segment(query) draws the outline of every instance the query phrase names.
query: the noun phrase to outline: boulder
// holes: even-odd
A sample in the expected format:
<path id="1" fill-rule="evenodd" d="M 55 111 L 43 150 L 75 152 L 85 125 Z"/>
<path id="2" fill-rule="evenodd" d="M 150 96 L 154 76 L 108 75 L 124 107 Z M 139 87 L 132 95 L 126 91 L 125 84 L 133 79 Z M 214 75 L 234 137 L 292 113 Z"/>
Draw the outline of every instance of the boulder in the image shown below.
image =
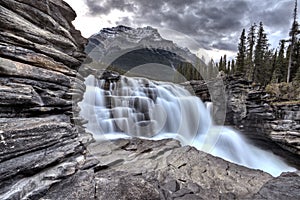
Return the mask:
<path id="1" fill-rule="evenodd" d="M 300 192 L 299 194 L 300 186 L 300 181 L 299 172 L 297 173 L 284 173 L 280 176 L 274 179 L 270 180 L 260 189 L 258 193 L 253 196 L 252 199 L 258 199 L 256 200 L 265 199 L 279 200 L 284 199 L 299 199 L 300 197 Z"/>

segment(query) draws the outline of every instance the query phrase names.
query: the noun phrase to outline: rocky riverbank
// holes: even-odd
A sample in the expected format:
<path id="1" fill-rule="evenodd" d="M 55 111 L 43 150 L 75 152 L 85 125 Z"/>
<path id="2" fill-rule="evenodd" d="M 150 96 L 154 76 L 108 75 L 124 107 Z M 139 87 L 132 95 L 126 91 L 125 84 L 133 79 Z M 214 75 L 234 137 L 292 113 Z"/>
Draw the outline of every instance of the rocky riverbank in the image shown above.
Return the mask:
<path id="1" fill-rule="evenodd" d="M 225 125 L 233 126 L 238 130 L 246 135 L 250 139 L 259 146 L 264 148 L 272 149 L 272 151 L 284 157 L 288 157 L 291 162 L 300 167 L 299 157 L 300 139 L 300 106 L 299 97 L 295 94 L 291 96 L 290 100 L 280 98 L 283 92 L 277 92 L 276 95 L 266 91 L 258 86 L 254 86 L 251 82 L 239 77 L 228 76 L 223 78 L 223 82 L 225 94 L 214 93 L 213 96 L 218 98 L 218 96 L 224 97 L 227 99 L 220 102 L 226 102 L 226 116 L 224 120 Z M 182 84 L 185 85 L 191 85 L 194 93 L 205 101 L 211 101 L 211 91 L 220 90 L 220 80 L 207 82 L 203 81 L 193 81 Z M 215 104 L 213 114 L 218 118 L 219 113 L 224 112 L 224 107 Z"/>
<path id="2" fill-rule="evenodd" d="M 137 139 L 129 140 L 118 140 L 114 142 L 92 143 L 92 136 L 85 132 L 82 126 L 84 122 L 78 115 L 79 110 L 77 103 L 82 99 L 82 95 L 85 89 L 82 76 L 77 73 L 78 68 L 85 59 L 84 48 L 86 41 L 73 26 L 71 21 L 75 19 L 76 14 L 67 4 L 60 0 L 42 0 L 38 1 L 28 0 L 7 0 L 0 3 L 0 136 L 0 199 L 6 200 L 17 199 L 198 199 L 260 199 L 264 198 L 277 199 L 299 198 L 299 173 L 288 173 L 274 179 L 269 174 L 239 166 L 214 157 L 188 146 L 182 148 L 176 140 L 149 141 Z"/>
<path id="3" fill-rule="evenodd" d="M 246 132 L 250 135 L 262 136 L 270 139 L 285 149 L 295 154 L 300 155 L 300 142 L 299 138 L 300 134 L 300 102 L 295 99 L 291 99 L 288 101 L 282 101 L 274 99 L 271 94 L 242 80 L 233 80 L 227 79 L 228 103 L 227 109 L 228 115 L 226 122 L 231 125 L 238 127 L 241 131 Z"/>

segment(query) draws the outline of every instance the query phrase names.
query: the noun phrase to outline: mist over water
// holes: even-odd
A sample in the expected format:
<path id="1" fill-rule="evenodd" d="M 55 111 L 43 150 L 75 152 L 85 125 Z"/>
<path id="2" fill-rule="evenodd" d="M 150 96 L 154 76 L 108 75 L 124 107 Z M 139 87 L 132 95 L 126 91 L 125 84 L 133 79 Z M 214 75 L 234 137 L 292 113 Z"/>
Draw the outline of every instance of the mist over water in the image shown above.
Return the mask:
<path id="1" fill-rule="evenodd" d="M 86 124 L 86 129 L 93 133 L 95 139 L 102 140 L 137 137 L 156 140 L 166 138 L 173 138 L 179 140 L 182 145 L 191 145 L 198 149 L 237 164 L 256 169 L 260 169 L 274 176 L 279 176 L 282 172 L 291 171 L 295 171 L 295 169 L 289 166 L 277 156 L 271 152 L 260 149 L 251 144 L 236 131 L 227 127 L 213 125 L 210 112 L 212 105 L 209 103 L 205 105 L 198 97 L 192 95 L 182 87 L 171 83 L 161 82 L 156 82 L 143 78 L 133 78 L 123 77 L 117 82 L 109 83 L 105 83 L 105 80 L 99 80 L 90 75 L 85 82 L 87 88 L 83 100 L 79 105 L 81 108 L 81 116 L 88 120 L 88 124 Z"/>

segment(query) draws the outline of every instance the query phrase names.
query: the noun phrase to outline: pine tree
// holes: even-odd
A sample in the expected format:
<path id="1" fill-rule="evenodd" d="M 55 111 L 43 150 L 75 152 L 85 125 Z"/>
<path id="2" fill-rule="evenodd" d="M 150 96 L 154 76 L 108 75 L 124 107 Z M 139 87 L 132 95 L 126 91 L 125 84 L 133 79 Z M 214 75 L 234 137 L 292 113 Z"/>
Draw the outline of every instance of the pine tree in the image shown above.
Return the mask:
<path id="1" fill-rule="evenodd" d="M 291 80 L 292 82 L 295 77 L 297 72 L 300 67 L 300 40 L 299 42 L 298 38 L 294 46 L 292 57 L 292 61 L 293 61 L 291 65 L 290 72 L 290 82 Z"/>
<path id="2" fill-rule="evenodd" d="M 231 65 L 231 74 L 235 74 L 236 69 L 235 64 L 235 62 L 233 58 Z"/>
<path id="3" fill-rule="evenodd" d="M 219 71 L 221 71 L 225 72 L 224 61 L 223 62 L 223 57 L 221 56 L 219 63 L 219 68 L 218 66 Z"/>
<path id="4" fill-rule="evenodd" d="M 226 74 L 227 72 L 227 68 L 226 70 L 227 66 L 226 68 L 227 64 L 227 58 L 226 53 L 223 57 L 223 65 L 222 63 L 223 67 L 223 70 Z"/>
<path id="5" fill-rule="evenodd" d="M 271 75 L 273 75 L 274 70 L 275 70 L 278 53 L 278 52 L 277 48 L 274 54 L 273 53 L 273 57 L 271 71 L 272 72 Z M 272 78 L 272 77 L 273 76 L 269 77 Z M 270 80 L 272 80 L 271 78 Z"/>
<path id="6" fill-rule="evenodd" d="M 292 27 L 289 34 L 290 36 L 290 51 L 288 63 L 287 78 L 287 83 L 289 83 L 291 79 L 291 71 L 293 59 L 293 54 L 295 46 L 296 41 L 296 37 L 298 33 L 298 29 L 297 14 L 297 0 L 295 0 L 295 4 L 293 16 L 293 22 Z"/>
<path id="7" fill-rule="evenodd" d="M 266 58 L 266 54 L 268 51 L 268 42 L 266 34 L 264 30 L 263 24 L 261 21 L 260 23 L 257 35 L 257 40 L 254 52 L 254 66 L 252 75 L 252 79 L 253 81 L 258 83 L 265 84 L 265 80 L 264 79 L 266 78 L 264 73 L 266 72 L 266 62 L 265 64 Z"/>
<path id="8" fill-rule="evenodd" d="M 264 53 L 263 67 L 263 76 L 260 82 L 264 86 L 271 82 L 272 76 L 274 69 L 275 62 L 276 58 L 275 54 L 273 54 L 273 50 L 269 50 Z"/>
<path id="9" fill-rule="evenodd" d="M 296 77 L 295 75 L 294 81 L 299 82 L 300 82 L 300 69 L 299 67 L 296 73 Z"/>
<path id="10" fill-rule="evenodd" d="M 230 74 L 231 68 L 231 61 L 228 61 L 227 64 L 226 70 L 226 74 Z"/>
<path id="11" fill-rule="evenodd" d="M 276 62 L 274 67 L 274 71 L 272 77 L 272 83 L 278 83 L 282 81 L 283 80 L 283 76 L 282 72 L 284 68 L 285 70 L 284 61 L 284 56 L 285 42 L 286 41 L 282 40 L 280 42 L 280 47 L 279 52 L 276 59 Z M 276 52 L 277 54 L 277 51 Z"/>
<path id="12" fill-rule="evenodd" d="M 293 68 L 292 73 L 293 77 L 292 75 L 293 80 L 295 79 L 296 81 L 296 78 L 299 82 L 300 78 L 299 80 L 300 76 L 299 78 L 300 74 L 299 75 L 300 71 L 300 40 L 299 38 L 295 46 L 294 55 L 294 70 Z"/>
<path id="13" fill-rule="evenodd" d="M 256 40 L 256 29 L 257 25 L 254 23 L 249 29 L 248 31 L 247 40 L 246 58 L 246 63 L 245 61 L 246 69 L 246 74 L 248 78 L 252 78 L 252 77 L 254 66 L 253 58 L 254 48 Z"/>
<path id="14" fill-rule="evenodd" d="M 238 51 L 236 65 L 236 69 L 235 73 L 239 74 L 243 74 L 245 73 L 245 69 L 246 53 L 246 42 L 245 29 L 243 29 L 243 30 L 240 37 L 240 41 L 238 45 Z"/>

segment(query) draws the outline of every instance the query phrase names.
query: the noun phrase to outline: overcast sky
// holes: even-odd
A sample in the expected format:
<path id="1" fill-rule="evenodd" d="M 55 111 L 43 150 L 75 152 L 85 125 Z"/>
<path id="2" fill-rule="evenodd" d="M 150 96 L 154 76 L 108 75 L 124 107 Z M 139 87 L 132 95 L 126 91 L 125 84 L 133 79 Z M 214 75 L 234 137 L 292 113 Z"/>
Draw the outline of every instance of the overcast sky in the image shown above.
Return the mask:
<path id="1" fill-rule="evenodd" d="M 288 37 L 288 33 L 292 22 L 292 17 L 294 5 L 294 0 L 66 0 L 76 12 L 79 17 L 73 22 L 77 29 L 81 30 L 82 34 L 87 37 L 97 32 L 103 28 L 115 26 L 120 24 L 135 27 L 152 26 L 159 29 L 162 28 L 173 31 L 174 34 L 162 34 L 165 38 L 173 40 L 183 46 L 189 47 L 195 52 L 200 48 L 204 48 L 208 52 L 209 56 L 217 60 L 220 56 L 226 53 L 230 56 L 234 55 L 237 49 L 237 44 L 243 27 L 247 30 L 252 23 L 256 23 L 263 22 L 270 42 L 272 47 L 276 48 L 280 39 Z M 190 39 L 185 43 L 177 39 L 183 36 Z"/>

